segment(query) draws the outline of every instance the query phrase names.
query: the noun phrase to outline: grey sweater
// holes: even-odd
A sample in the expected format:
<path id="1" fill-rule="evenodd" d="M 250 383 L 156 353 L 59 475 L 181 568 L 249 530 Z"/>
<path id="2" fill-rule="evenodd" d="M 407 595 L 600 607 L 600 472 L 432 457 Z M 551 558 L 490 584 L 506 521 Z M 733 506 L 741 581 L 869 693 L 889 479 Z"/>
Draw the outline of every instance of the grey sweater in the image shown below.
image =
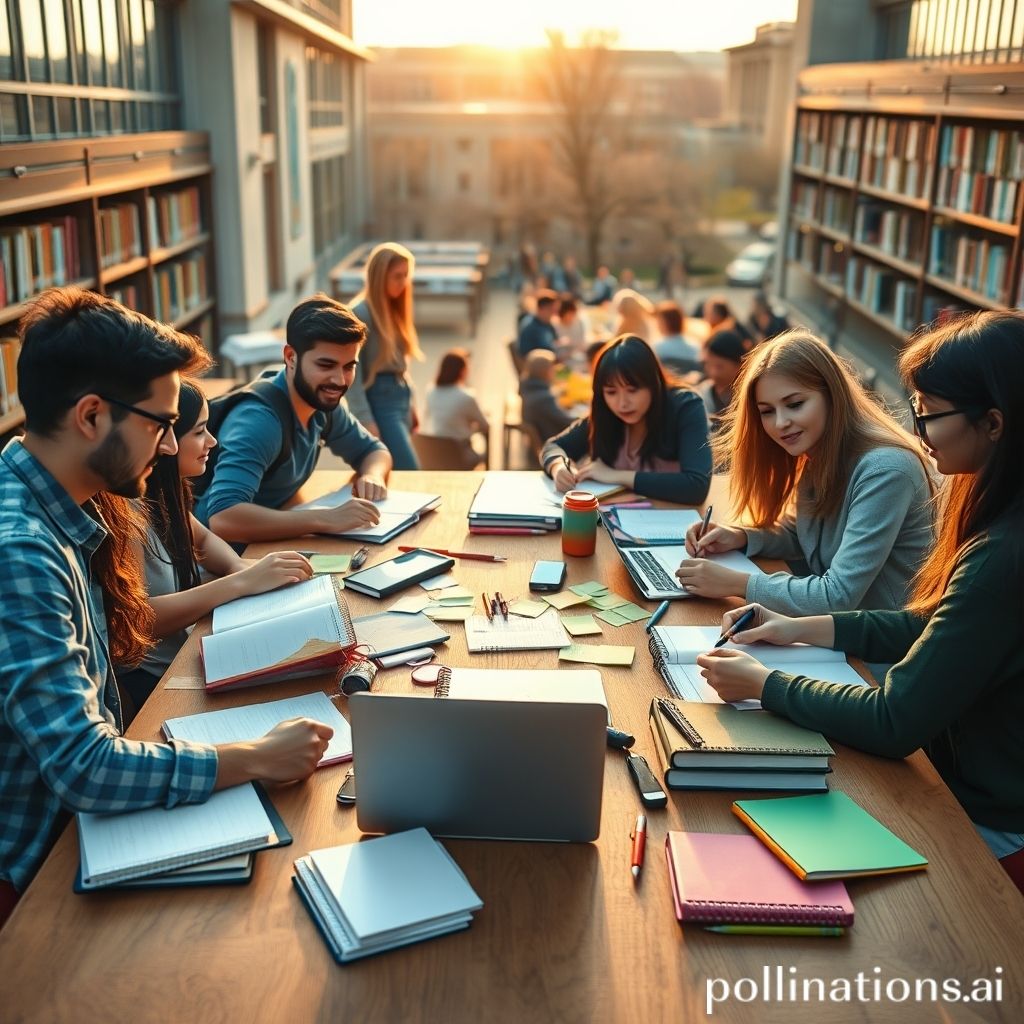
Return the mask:
<path id="1" fill-rule="evenodd" d="M 919 459 L 909 451 L 893 447 L 881 447 L 865 453 L 853 467 L 842 504 L 836 514 L 825 520 L 811 516 L 809 488 L 798 485 L 795 516 L 789 513 L 774 528 L 748 529 L 746 553 L 802 562 L 811 575 L 795 576 L 782 572 L 749 577 L 745 598 L 786 614 L 810 615 L 861 609 L 901 609 L 907 602 L 910 582 L 933 542 L 934 530 L 927 477 Z"/>
<path id="2" fill-rule="evenodd" d="M 365 299 L 350 308 L 352 313 L 367 326 L 366 340 L 359 354 L 359 360 L 353 381 L 346 395 L 349 412 L 364 426 L 376 426 L 374 416 L 366 390 L 365 378 L 367 370 L 377 358 L 380 345 L 380 336 L 374 324 L 368 303 Z M 394 365 L 381 367 L 380 373 L 394 373 L 401 378 L 407 375 L 407 359 L 399 349 L 395 354 Z"/>

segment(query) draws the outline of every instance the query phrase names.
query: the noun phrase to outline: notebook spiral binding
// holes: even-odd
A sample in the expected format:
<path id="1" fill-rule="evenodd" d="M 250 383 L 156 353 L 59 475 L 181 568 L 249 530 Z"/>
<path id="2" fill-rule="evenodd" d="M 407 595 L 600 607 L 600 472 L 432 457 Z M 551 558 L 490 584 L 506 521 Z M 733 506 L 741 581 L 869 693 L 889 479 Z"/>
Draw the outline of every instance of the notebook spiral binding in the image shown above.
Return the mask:
<path id="1" fill-rule="evenodd" d="M 779 925 L 814 925 L 843 927 L 844 911 L 842 907 L 834 906 L 804 907 L 797 905 L 772 903 L 756 904 L 727 901 L 683 901 L 684 921 L 699 923 L 733 923 Z"/>
<path id="2" fill-rule="evenodd" d="M 438 673 L 437 681 L 433 696 L 436 698 L 447 698 L 450 694 L 451 674 L 451 668 L 447 666 L 442 666 Z"/>
<path id="3" fill-rule="evenodd" d="M 356 633 L 350 610 L 337 578 L 332 577 L 334 584 L 335 594 L 345 636 L 339 636 L 339 642 L 348 647 L 354 646 L 356 642 Z"/>
<path id="4" fill-rule="evenodd" d="M 658 634 L 658 627 L 655 627 L 649 637 L 648 645 L 653 661 L 654 668 L 659 672 L 669 689 L 676 697 L 683 698 L 681 694 L 675 685 L 670 674 L 665 671 L 665 666 L 668 654 L 667 649 L 664 642 Z"/>

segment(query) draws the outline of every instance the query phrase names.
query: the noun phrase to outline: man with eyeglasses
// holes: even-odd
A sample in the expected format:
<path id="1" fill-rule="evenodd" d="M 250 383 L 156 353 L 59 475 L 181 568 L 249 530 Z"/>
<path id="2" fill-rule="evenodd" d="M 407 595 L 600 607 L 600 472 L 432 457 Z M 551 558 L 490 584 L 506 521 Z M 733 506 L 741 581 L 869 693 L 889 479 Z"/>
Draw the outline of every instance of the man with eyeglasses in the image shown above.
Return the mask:
<path id="1" fill-rule="evenodd" d="M 177 741 L 156 743 L 128 740 L 121 736 L 120 702 L 111 664 L 140 659 L 151 639 L 142 572 L 131 543 L 142 538 L 142 524 L 131 498 L 138 498 L 158 456 L 178 450 L 171 427 L 176 419 L 180 372 L 205 369 L 210 360 L 198 342 L 95 294 L 67 287 L 46 292 L 32 303 L 20 322 L 19 392 L 25 411 L 25 436 L 11 441 L 0 454 L 0 542 L 5 558 L 5 578 L 0 596 L 0 898 L 0 925 L 32 878 L 72 812 L 116 812 L 205 801 L 214 790 L 260 778 L 289 781 L 309 776 L 325 748 L 332 729 L 308 720 L 292 720 L 251 743 L 214 746 Z"/>

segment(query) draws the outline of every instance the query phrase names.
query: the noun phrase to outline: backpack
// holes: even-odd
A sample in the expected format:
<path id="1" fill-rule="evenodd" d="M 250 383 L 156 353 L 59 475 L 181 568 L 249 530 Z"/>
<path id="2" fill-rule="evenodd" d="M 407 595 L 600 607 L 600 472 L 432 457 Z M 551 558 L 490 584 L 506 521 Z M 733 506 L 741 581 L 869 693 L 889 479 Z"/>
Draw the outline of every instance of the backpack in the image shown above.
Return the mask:
<path id="1" fill-rule="evenodd" d="M 272 382 L 276 371 L 243 385 L 237 386 L 226 393 L 209 401 L 209 417 L 207 429 L 216 438 L 229 412 L 241 402 L 251 398 L 261 402 L 272 409 L 280 422 L 282 430 L 281 449 L 264 474 L 264 478 L 269 477 L 289 460 L 293 447 L 295 417 L 289 394 Z M 213 478 L 221 446 L 217 445 L 211 449 L 204 474 L 191 480 L 193 493 L 197 498 L 204 494 Z M 327 412 L 327 420 L 321 438 L 321 446 L 332 427 L 332 413 Z"/>

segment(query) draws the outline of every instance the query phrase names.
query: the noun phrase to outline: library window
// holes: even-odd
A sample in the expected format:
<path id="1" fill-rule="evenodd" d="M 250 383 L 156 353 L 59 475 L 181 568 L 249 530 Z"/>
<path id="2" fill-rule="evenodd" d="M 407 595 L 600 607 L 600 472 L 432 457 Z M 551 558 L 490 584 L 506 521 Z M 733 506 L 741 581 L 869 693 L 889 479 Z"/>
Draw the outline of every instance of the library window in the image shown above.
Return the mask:
<path id="1" fill-rule="evenodd" d="M 312 166 L 312 180 L 313 184 L 312 199 L 314 215 L 314 252 L 317 257 L 329 252 L 344 238 L 346 231 L 345 216 L 346 212 L 345 195 L 345 156 L 337 156 L 314 162 Z"/>
<path id="2" fill-rule="evenodd" d="M 910 0 L 910 2 L 891 5 L 880 17 L 880 55 L 884 58 L 950 59 L 973 64 L 1024 60 L 1024 0 Z"/>
<path id="3" fill-rule="evenodd" d="M 345 107 L 344 84 L 345 64 L 340 55 L 320 50 L 309 45 L 306 49 L 309 121 L 311 129 L 341 127 L 345 122 Z"/>
<path id="4" fill-rule="evenodd" d="M 179 98 L 175 6 L 153 0 L 26 0 L 14 6 L 5 0 L 0 3 L 0 143 L 179 128 Z M 34 92 L 33 86 L 46 87 Z"/>

